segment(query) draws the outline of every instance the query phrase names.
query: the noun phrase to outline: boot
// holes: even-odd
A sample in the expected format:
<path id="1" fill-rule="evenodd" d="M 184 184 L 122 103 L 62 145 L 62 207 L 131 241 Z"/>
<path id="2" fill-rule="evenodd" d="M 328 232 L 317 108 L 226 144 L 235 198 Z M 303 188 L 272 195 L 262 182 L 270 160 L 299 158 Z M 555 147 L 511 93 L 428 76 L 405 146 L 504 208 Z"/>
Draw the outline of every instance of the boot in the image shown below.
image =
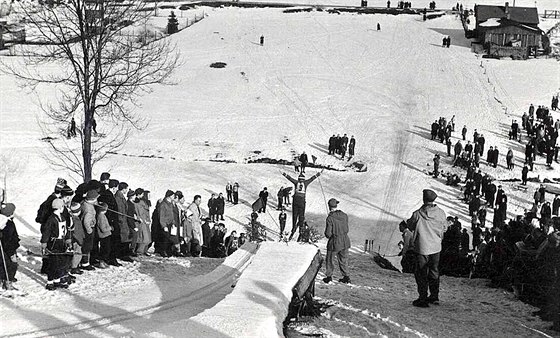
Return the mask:
<path id="1" fill-rule="evenodd" d="M 323 282 L 327 284 L 331 282 L 332 281 L 332 277 L 330 276 L 323 278 Z"/>
<path id="2" fill-rule="evenodd" d="M 351 282 L 349 277 L 347 276 L 342 277 L 344 278 L 339 279 L 339 282 L 347 284 Z"/>

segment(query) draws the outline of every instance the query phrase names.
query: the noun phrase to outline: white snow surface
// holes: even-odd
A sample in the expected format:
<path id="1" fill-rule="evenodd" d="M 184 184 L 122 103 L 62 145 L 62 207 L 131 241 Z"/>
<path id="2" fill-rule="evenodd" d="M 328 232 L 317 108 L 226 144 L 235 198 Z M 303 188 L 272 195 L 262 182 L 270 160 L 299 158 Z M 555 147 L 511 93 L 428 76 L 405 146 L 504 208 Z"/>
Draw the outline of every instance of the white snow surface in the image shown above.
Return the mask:
<path id="1" fill-rule="evenodd" d="M 176 322 L 163 329 L 159 329 L 158 333 L 176 338 L 182 332 L 196 332 L 202 337 L 214 338 L 221 337 L 282 337 L 283 321 L 288 313 L 288 309 L 292 296 L 292 289 L 305 272 L 318 252 L 318 248 L 309 244 L 274 242 L 262 242 L 251 263 L 243 272 L 237 281 L 233 291 L 213 307 L 190 319 L 180 322 Z"/>
<path id="2" fill-rule="evenodd" d="M 470 41 L 466 40 L 459 20 L 450 14 L 424 23 L 418 16 L 356 15 L 346 13 L 334 15 L 323 12 L 285 14 L 279 9 L 208 8 L 204 20 L 170 37 L 182 54 L 183 64 L 173 76 L 174 86 L 157 86 L 143 97 L 137 113 L 149 120 L 147 128 L 134 134 L 122 150 L 97 164 L 93 171 L 96 178 L 105 170 L 134 188 L 141 187 L 151 190 L 154 202 L 170 189 L 183 191 L 188 198 L 200 193 L 206 202 L 212 192 L 224 192 L 227 181 L 240 182 L 240 205 L 226 205 L 226 225 L 229 230 L 243 231 L 251 210 L 250 205 L 264 186 L 270 191 L 269 210 L 276 201 L 275 191 L 289 184 L 278 171 L 292 172 L 292 167 L 264 164 L 247 164 L 250 159 L 266 158 L 292 160 L 293 154 L 304 151 L 317 157 L 317 163 L 344 168 L 344 163 L 326 154 L 327 140 L 334 132 L 356 136 L 356 158 L 369 164 L 367 173 L 327 171 L 307 190 L 306 219 L 322 232 L 326 215 L 326 200 L 335 196 L 340 202 L 339 207 L 349 215 L 351 240 L 356 250 L 368 239 L 373 239 L 375 248 L 388 255 L 397 254 L 400 237 L 396 225 L 421 204 L 422 188 L 432 188 L 439 194 L 438 203 L 449 215 L 458 216 L 466 227 L 469 223 L 466 206 L 459 201 L 462 192 L 424 174 L 431 166 L 434 152 L 442 154 L 441 169 L 452 170 L 443 144 L 429 140 L 429 125 L 435 118 L 456 116 L 457 131 L 466 124 L 470 140 L 475 128 L 486 136 L 486 145 L 500 148 L 500 165 L 494 169 L 482 164 L 482 170 L 499 179 L 519 178 L 523 147 L 506 137 L 512 119 L 518 119 L 530 104 L 550 106 L 550 99 L 560 88 L 560 65 L 554 59 L 533 59 L 525 61 L 479 59 L 470 50 Z M 0 78 L 0 175 L 6 174 L 8 200 L 16 204 L 16 226 L 27 243 L 38 243 L 39 225 L 34 222 L 38 206 L 52 191 L 57 177 L 67 177 L 74 188 L 79 180 L 66 171 L 50 168 L 44 158 L 47 147 L 36 121 L 41 112 L 35 103 L 56 98 L 57 86 L 20 89 L 13 78 L 2 74 Z M 528 192 L 514 190 L 515 183 L 502 182 L 510 198 L 509 217 L 528 207 L 536 184 L 530 183 Z M 530 177 L 558 177 L 558 170 L 545 168 L 543 157 L 538 159 Z M 36 274 L 19 274 L 23 286 L 35 285 L 32 290 L 43 288 L 44 279 Z M 56 308 L 56 302 L 33 295 L 43 314 Z M 260 222 L 277 230 L 275 210 L 259 216 Z M 505 169 L 505 154 L 510 146 L 514 150 L 516 167 L 512 172 Z M 172 297 L 180 291 L 150 282 L 155 291 Z M 21 318 L 36 316 L 34 324 L 41 328 L 50 319 L 21 312 Z M 421 332 L 430 324 L 429 319 L 406 326 Z M 115 297 L 115 301 L 134 303 L 134 297 L 126 293 Z M 451 48 L 441 48 L 441 38 L 448 35 L 453 39 Z M 102 133 L 110 129 L 110 121 L 100 120 L 97 127 Z M 476 314 L 459 309 L 462 317 L 475 321 Z M 212 62 L 227 62 L 223 69 L 209 68 Z M 258 46 L 258 38 L 262 33 L 266 38 L 265 46 Z M 1 304 L 12 309 L 17 303 L 8 300 Z M 492 324 L 494 328 L 508 324 L 497 319 Z M 517 318 L 531 314 L 524 307 Z M 69 303 L 69 311 L 84 304 Z M 83 278 L 82 287 L 88 288 L 88 278 Z M 378 21 L 382 31 L 373 30 Z M 315 174 L 316 170 L 307 169 L 307 175 Z M 452 135 L 455 143 L 460 133 Z M 117 290 L 127 290 L 123 284 Z"/>

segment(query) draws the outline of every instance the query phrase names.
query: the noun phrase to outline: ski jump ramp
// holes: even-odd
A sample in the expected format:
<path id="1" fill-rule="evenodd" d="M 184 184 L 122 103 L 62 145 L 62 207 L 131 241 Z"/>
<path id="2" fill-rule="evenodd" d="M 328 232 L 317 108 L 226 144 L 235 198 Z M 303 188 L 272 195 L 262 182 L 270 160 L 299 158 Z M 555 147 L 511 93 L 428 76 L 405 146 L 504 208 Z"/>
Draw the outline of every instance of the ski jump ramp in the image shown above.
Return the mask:
<path id="1" fill-rule="evenodd" d="M 283 337 L 283 321 L 287 316 L 294 289 L 301 281 L 306 280 L 307 285 L 314 282 L 314 278 L 320 265 L 313 263 L 320 262 L 320 253 L 318 248 L 310 244 L 274 242 L 262 242 L 249 266 L 245 269 L 237 281 L 233 291 L 213 307 L 172 327 L 159 333 L 168 336 L 177 336 L 183 334 L 214 338 L 231 337 Z"/>

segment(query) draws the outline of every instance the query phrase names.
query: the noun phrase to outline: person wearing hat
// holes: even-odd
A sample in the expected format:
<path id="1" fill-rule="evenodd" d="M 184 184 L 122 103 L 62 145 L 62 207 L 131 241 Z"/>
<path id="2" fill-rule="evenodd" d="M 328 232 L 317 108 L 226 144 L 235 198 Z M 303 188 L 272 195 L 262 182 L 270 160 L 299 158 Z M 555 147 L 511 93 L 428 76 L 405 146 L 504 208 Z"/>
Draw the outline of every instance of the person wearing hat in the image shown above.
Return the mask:
<path id="1" fill-rule="evenodd" d="M 81 204 L 74 202 L 70 205 L 71 229 L 72 246 L 74 254 L 71 260 L 70 268 L 70 272 L 73 276 L 77 274 L 80 275 L 84 273 L 79 267 L 80 263 L 82 259 L 82 248 L 84 244 L 85 232 L 82 222 L 80 218 L 81 212 Z"/>
<path id="2" fill-rule="evenodd" d="M 343 276 L 339 281 L 343 283 L 350 283 L 347 267 L 348 263 L 348 250 L 351 245 L 348 235 L 349 228 L 348 223 L 348 218 L 347 214 L 340 210 L 338 208 L 339 201 L 333 198 L 328 201 L 329 213 L 326 220 L 325 237 L 328 238 L 327 246 L 326 265 L 326 277 L 322 280 L 326 283 L 332 282 L 332 278 L 334 267 L 334 258 L 336 257 L 338 262 L 339 268 Z"/>
<path id="3" fill-rule="evenodd" d="M 128 225 L 128 221 L 127 217 L 128 211 L 127 196 L 129 189 L 127 182 L 119 182 L 115 195 L 115 199 L 117 207 L 118 214 L 117 215 L 118 229 L 119 227 L 120 246 L 116 248 L 117 252 L 117 257 L 123 260 L 127 261 L 132 262 L 130 256 L 132 252 L 130 244 L 131 244 L 131 234 L 130 229 Z"/>
<path id="4" fill-rule="evenodd" d="M 216 220 L 219 221 L 219 220 L 224 221 L 225 201 L 223 194 L 224 193 L 219 193 L 217 198 L 216 199 Z"/>
<path id="5" fill-rule="evenodd" d="M 52 212 L 44 226 L 41 230 L 42 235 L 40 241 L 43 254 L 48 258 L 47 282 L 46 289 L 51 291 L 60 288 L 68 288 L 69 280 L 64 278 L 67 274 L 67 261 L 66 248 L 71 245 L 71 241 L 70 232 L 67 226 L 67 221 L 62 214 L 65 208 L 64 202 L 60 199 L 55 199 L 52 203 Z"/>
<path id="6" fill-rule="evenodd" d="M 99 192 L 98 202 L 107 204 L 108 209 L 105 215 L 112 230 L 109 240 L 104 241 L 110 241 L 110 245 L 109 256 L 103 259 L 107 264 L 114 266 L 122 266 L 116 259 L 118 250 L 112 248 L 117 248 L 121 246 L 120 237 L 120 230 L 118 222 L 118 215 L 113 211 L 117 211 L 118 207 L 114 195 L 117 191 L 119 181 L 110 178 L 110 173 L 102 173 L 100 181 L 103 185 Z"/>
<path id="7" fill-rule="evenodd" d="M 306 180 L 303 172 L 299 175 L 297 180 L 293 178 L 289 175 L 285 173 L 281 174 L 292 183 L 295 187 L 292 203 L 293 203 L 292 212 L 292 227 L 291 234 L 289 238 L 290 241 L 297 229 L 297 225 L 302 224 L 305 218 L 306 195 L 307 187 L 311 183 L 323 173 L 324 169 L 318 173 L 314 175 L 310 178 Z"/>
<path id="8" fill-rule="evenodd" d="M 154 244 L 155 252 L 164 257 L 170 257 L 172 248 L 171 237 L 172 229 L 178 226 L 176 219 L 174 210 L 175 208 L 173 201 L 175 194 L 172 190 L 167 190 L 163 199 L 157 203 L 156 207 L 157 213 L 157 223 L 153 222 L 152 233 Z"/>
<path id="9" fill-rule="evenodd" d="M 15 280 L 15 276 L 18 266 L 16 258 L 16 251 L 19 247 L 19 237 L 13 219 L 15 209 L 15 205 L 11 203 L 2 204 L 0 208 L 0 242 L 1 246 L 0 255 L 0 287 L 5 290 L 15 290 L 12 284 Z"/>
<path id="10" fill-rule="evenodd" d="M 416 255 L 416 262 L 415 277 L 419 294 L 419 298 L 413 302 L 413 305 L 419 307 L 428 307 L 430 303 L 439 304 L 439 272 L 438 268 L 441 249 L 442 239 L 447 226 L 447 221 L 445 212 L 434 203 L 438 195 L 432 190 L 426 188 L 423 192 L 423 204 L 418 210 L 414 211 L 412 215 L 407 221 L 407 227 L 414 232 L 412 241 Z M 430 296 L 428 296 L 428 288 L 430 292 Z"/>
<path id="11" fill-rule="evenodd" d="M 150 205 L 148 197 L 149 191 L 138 188 L 135 192 L 135 212 L 139 221 L 140 222 L 135 222 L 136 226 L 136 252 L 138 255 L 151 256 L 148 252 L 149 247 L 152 242 L 152 237 L 153 231 L 152 218 L 150 218 Z M 150 229 L 151 225 L 152 229 Z"/>
<path id="12" fill-rule="evenodd" d="M 112 243 L 111 239 L 112 229 L 106 216 L 108 209 L 107 204 L 103 202 L 99 202 L 97 209 L 97 227 L 96 231 L 99 239 L 99 256 L 100 262 L 99 264 L 101 268 L 107 268 L 111 259 Z"/>
<path id="13" fill-rule="evenodd" d="M 187 208 L 190 213 L 188 220 L 190 221 L 192 228 L 192 234 L 193 238 L 201 247 L 205 245 L 209 245 L 209 243 L 205 243 L 204 240 L 202 230 L 202 224 L 201 220 L 202 218 L 202 214 L 200 209 L 201 199 L 201 195 L 195 195 L 192 203 Z M 234 189 L 234 201 L 236 201 L 236 194 Z M 235 190 L 235 184 L 234 187 Z"/>
<path id="14" fill-rule="evenodd" d="M 268 196 L 269 194 L 266 187 L 264 187 L 262 191 L 259 194 L 259 198 L 261 201 L 261 207 L 258 211 L 259 213 L 264 212 L 262 213 L 266 213 L 266 207 L 268 199 Z"/>
<path id="15" fill-rule="evenodd" d="M 96 269 L 90 264 L 98 264 L 98 262 L 93 261 L 93 257 L 90 257 L 94 246 L 98 246 L 97 232 L 95 231 L 97 222 L 96 219 L 96 212 L 95 207 L 99 193 L 95 190 L 91 190 L 86 193 L 85 198 L 82 203 L 82 212 L 80 218 L 85 231 L 84 236 L 84 241 L 82 249 L 82 256 L 81 269 L 89 271 Z"/>
<path id="16" fill-rule="evenodd" d="M 239 184 L 236 182 L 235 182 L 232 187 L 232 190 L 233 204 L 236 205 L 238 204 L 239 192 Z"/>
<path id="17" fill-rule="evenodd" d="M 39 207 L 35 221 L 41 225 L 41 228 L 43 228 L 47 220 L 52 212 L 52 207 L 51 207 L 53 200 L 61 197 L 62 190 L 67 184 L 66 180 L 62 178 L 58 178 L 56 184 L 54 188 L 54 192 L 50 194 L 47 198 Z M 48 261 L 46 257 L 43 257 L 43 261 L 41 269 L 41 274 L 46 274 L 48 267 L 47 268 Z"/>

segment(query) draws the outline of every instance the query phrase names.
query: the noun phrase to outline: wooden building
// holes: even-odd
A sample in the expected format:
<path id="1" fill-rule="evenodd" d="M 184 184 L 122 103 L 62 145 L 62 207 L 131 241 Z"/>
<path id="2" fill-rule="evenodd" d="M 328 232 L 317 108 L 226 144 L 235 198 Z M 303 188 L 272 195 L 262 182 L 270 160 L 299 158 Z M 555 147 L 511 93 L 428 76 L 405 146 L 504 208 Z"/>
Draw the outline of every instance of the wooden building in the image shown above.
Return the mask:
<path id="1" fill-rule="evenodd" d="M 508 56 L 525 58 L 530 54 L 538 50 L 543 48 L 543 39 L 544 33 L 538 26 L 539 21 L 537 8 L 523 7 L 512 7 L 506 2 L 504 6 L 475 5 L 475 14 L 476 22 L 475 35 L 484 48 L 490 54 L 498 56 Z"/>

